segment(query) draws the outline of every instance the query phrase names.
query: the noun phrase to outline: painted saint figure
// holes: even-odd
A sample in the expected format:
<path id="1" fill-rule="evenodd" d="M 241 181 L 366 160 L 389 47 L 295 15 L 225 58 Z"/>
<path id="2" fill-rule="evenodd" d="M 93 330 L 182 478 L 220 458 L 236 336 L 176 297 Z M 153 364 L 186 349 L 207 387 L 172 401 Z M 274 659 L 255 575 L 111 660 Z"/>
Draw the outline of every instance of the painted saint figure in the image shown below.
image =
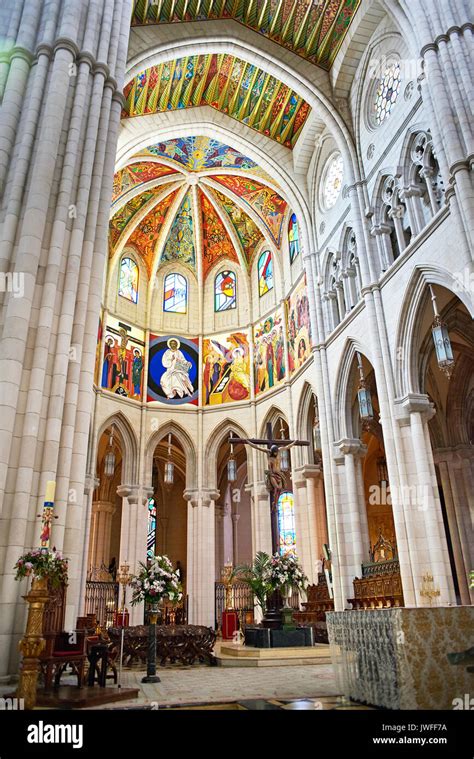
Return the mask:
<path id="1" fill-rule="evenodd" d="M 143 367 L 143 358 L 139 350 L 135 348 L 132 368 L 132 373 L 133 393 L 136 397 L 141 395 L 141 378 Z"/>
<path id="2" fill-rule="evenodd" d="M 105 341 L 103 366 L 102 370 L 101 385 L 102 387 L 106 388 L 110 387 L 110 372 L 113 362 L 113 351 L 114 341 L 112 337 L 107 337 Z"/>
<path id="3" fill-rule="evenodd" d="M 160 381 L 161 386 L 167 398 L 172 399 L 176 397 L 182 398 L 186 395 L 192 396 L 194 393 L 194 388 L 189 377 L 189 372 L 193 365 L 188 361 L 180 350 L 180 341 L 174 338 L 170 338 L 167 343 L 169 349 L 163 354 L 162 363 L 166 370 L 163 374 Z"/>

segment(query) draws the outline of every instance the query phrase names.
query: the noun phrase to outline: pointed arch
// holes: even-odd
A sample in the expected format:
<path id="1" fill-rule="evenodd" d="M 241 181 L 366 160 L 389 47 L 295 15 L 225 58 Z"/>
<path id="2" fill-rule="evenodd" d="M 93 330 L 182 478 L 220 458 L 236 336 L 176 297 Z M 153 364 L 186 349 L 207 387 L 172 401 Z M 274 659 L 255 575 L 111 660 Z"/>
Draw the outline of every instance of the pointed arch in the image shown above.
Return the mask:
<path id="1" fill-rule="evenodd" d="M 197 458 L 195 446 L 190 436 L 181 426 L 170 420 L 162 425 L 148 438 L 145 449 L 145 475 L 150 485 L 151 483 L 153 464 L 153 458 L 156 446 L 170 434 L 177 439 L 183 449 L 186 461 L 186 489 L 194 489 L 197 484 Z"/>
<path id="2" fill-rule="evenodd" d="M 352 396 L 351 391 L 354 384 L 356 372 L 355 361 L 357 352 L 366 357 L 369 362 L 373 365 L 368 348 L 355 338 L 347 337 L 337 372 L 334 386 L 333 409 L 334 426 L 335 440 L 354 437 L 357 434 L 353 428 L 352 413 Z"/>
<path id="3" fill-rule="evenodd" d="M 205 455 L 204 459 L 206 468 L 205 477 L 208 487 L 212 490 L 217 490 L 217 459 L 220 446 L 229 438 L 231 431 L 236 436 L 244 438 L 248 438 L 249 434 L 242 426 L 230 418 L 226 418 L 216 426 L 208 437 L 205 448 Z M 249 481 L 251 481 L 251 457 L 248 455 L 247 460 Z"/>
<path id="4" fill-rule="evenodd" d="M 280 417 L 289 425 L 288 417 L 280 408 L 275 405 L 272 405 L 265 415 L 265 416 L 260 426 L 260 437 L 262 438 L 266 437 L 266 424 L 271 423 L 273 427 Z M 291 429 L 290 432 L 291 435 Z"/>
<path id="5" fill-rule="evenodd" d="M 420 389 L 418 368 L 419 354 L 417 348 L 417 342 L 421 339 L 418 333 L 419 315 L 429 296 L 428 285 L 435 284 L 453 293 L 464 305 L 474 319 L 474 307 L 473 298 L 463 281 L 454 279 L 452 273 L 442 267 L 429 264 L 416 266 L 407 285 L 400 312 L 397 338 L 394 344 L 396 353 L 393 362 L 396 369 L 396 392 L 398 397 L 402 397 L 410 393 L 420 393 Z"/>
<path id="6" fill-rule="evenodd" d="M 310 441 L 310 447 L 303 447 L 296 449 L 296 454 L 299 459 L 299 465 L 313 463 L 313 458 L 311 453 L 313 438 L 313 431 L 310 422 L 311 413 L 314 401 L 317 397 L 315 388 L 306 380 L 301 390 L 297 410 L 295 428 L 295 434 L 298 439 Z"/>
<path id="7" fill-rule="evenodd" d="M 118 432 L 123 445 L 122 456 L 122 484 L 133 485 L 138 484 L 139 458 L 139 447 L 137 438 L 131 423 L 122 411 L 118 411 L 106 419 L 100 426 L 97 432 L 96 439 L 96 452 L 101 437 L 106 430 L 113 425 Z"/>

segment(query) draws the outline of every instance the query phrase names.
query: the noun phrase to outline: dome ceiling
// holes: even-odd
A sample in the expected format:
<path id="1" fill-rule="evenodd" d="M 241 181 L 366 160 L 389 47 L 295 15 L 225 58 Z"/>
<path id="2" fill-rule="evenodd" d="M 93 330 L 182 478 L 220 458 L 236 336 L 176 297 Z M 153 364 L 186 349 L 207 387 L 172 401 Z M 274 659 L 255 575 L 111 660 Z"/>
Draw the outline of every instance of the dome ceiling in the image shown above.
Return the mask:
<path id="1" fill-rule="evenodd" d="M 204 278 L 220 259 L 230 260 L 248 270 L 258 249 L 265 240 L 279 247 L 288 206 L 267 175 L 254 161 L 228 146 L 206 137 L 188 137 L 151 145 L 133 157 L 130 164 L 115 174 L 109 237 L 110 256 L 127 246 L 132 247 L 143 260 L 150 277 L 156 266 L 176 261 L 188 267 Z"/>
<path id="2" fill-rule="evenodd" d="M 126 102 L 122 114 L 124 118 L 206 105 L 218 110 L 288 147 L 293 148 L 311 111 L 309 104 L 299 95 L 289 87 L 263 70 L 234 56 L 226 54 L 192 55 L 166 62 L 143 71 L 127 84 L 124 91 Z"/>
<path id="3" fill-rule="evenodd" d="M 233 19 L 280 44 L 309 61 L 325 68 L 330 67 L 342 43 L 361 0 L 133 0 L 132 27 L 147 24 L 199 21 L 213 19 Z"/>

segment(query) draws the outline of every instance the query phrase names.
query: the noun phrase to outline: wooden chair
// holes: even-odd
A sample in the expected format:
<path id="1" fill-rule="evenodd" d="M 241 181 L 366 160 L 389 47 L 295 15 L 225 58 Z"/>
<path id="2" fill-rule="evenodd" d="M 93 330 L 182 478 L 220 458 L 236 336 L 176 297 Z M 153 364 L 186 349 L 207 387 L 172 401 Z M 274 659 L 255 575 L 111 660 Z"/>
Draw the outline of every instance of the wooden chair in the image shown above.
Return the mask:
<path id="1" fill-rule="evenodd" d="M 76 630 L 71 633 L 66 631 L 45 634 L 46 642 L 46 647 L 40 658 L 41 668 L 44 676 L 45 690 L 49 691 L 53 685 L 55 689 L 59 688 L 61 677 L 69 666 L 72 672 L 77 678 L 77 684 L 79 688 L 83 688 L 86 657 L 86 634 L 84 630 Z"/>

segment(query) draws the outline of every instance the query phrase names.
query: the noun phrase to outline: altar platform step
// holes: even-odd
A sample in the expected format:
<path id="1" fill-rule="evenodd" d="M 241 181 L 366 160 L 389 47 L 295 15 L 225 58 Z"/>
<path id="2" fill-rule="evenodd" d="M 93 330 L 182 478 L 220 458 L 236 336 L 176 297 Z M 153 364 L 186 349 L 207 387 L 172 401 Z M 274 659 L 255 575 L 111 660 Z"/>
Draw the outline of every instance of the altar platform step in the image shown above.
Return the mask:
<path id="1" fill-rule="evenodd" d="M 38 688 L 37 697 L 37 707 L 42 708 L 65 709 L 76 709 L 101 706 L 106 704 L 138 698 L 139 692 L 139 688 L 119 688 L 116 686 L 109 686 L 102 688 L 97 686 L 93 687 L 84 687 L 80 689 L 75 686 L 70 685 L 61 686 L 56 690 L 46 693 L 42 690 Z"/>
<path id="2" fill-rule="evenodd" d="M 254 667 L 310 665 L 331 664 L 331 660 L 328 645 L 320 644 L 310 647 L 266 648 L 257 648 L 240 644 L 227 643 L 223 641 L 216 644 L 214 651 L 218 666 L 231 667 Z"/>

